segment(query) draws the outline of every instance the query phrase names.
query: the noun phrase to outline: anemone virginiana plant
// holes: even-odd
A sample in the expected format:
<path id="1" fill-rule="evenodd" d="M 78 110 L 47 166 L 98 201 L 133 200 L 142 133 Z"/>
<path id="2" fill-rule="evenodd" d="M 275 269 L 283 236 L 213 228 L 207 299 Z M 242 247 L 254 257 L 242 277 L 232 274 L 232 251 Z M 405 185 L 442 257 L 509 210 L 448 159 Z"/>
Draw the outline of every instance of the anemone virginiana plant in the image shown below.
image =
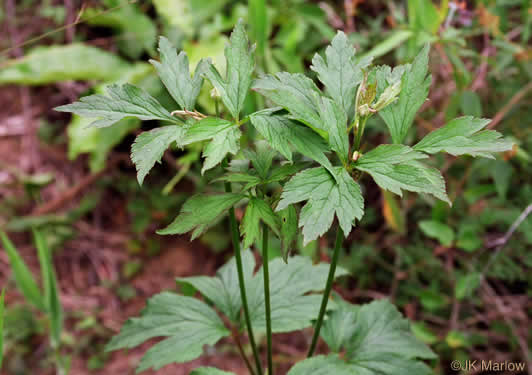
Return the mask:
<path id="1" fill-rule="evenodd" d="M 272 357 L 272 333 L 288 332 L 315 327 L 307 358 L 289 369 L 288 375 L 352 374 L 369 375 L 430 375 L 431 369 L 424 361 L 435 357 L 434 353 L 411 334 L 408 322 L 389 301 L 383 300 L 360 306 L 349 304 L 338 297 L 330 298 L 334 278 L 347 273 L 336 266 L 342 241 L 364 214 L 364 199 L 358 180 L 364 172 L 371 176 L 380 188 L 401 195 L 403 190 L 428 194 L 450 203 L 441 173 L 423 162 L 432 154 L 446 152 L 451 154 L 490 157 L 494 153 L 510 149 L 512 144 L 495 131 L 483 130 L 489 120 L 470 117 L 460 117 L 433 131 L 413 146 L 403 144 L 418 110 L 427 98 L 431 81 L 428 71 L 429 45 L 425 46 L 410 64 L 395 67 L 373 66 L 370 58 L 358 58 L 345 35 L 339 31 L 323 56 L 316 54 L 311 67 L 324 89 L 307 76 L 285 72 L 254 77 L 254 46 L 250 45 L 243 23 L 238 22 L 225 49 L 226 70 L 223 74 L 208 60 L 201 60 L 191 76 L 187 55 L 176 50 L 166 38 L 159 39 L 160 61 L 152 61 L 162 82 L 179 107 L 171 112 L 142 89 L 129 84 L 109 86 L 107 95 L 92 95 L 56 109 L 98 119 L 92 125 L 98 127 L 110 126 L 124 117 L 136 117 L 142 120 L 160 120 L 165 125 L 140 134 L 133 145 L 131 155 L 141 183 L 166 149 L 174 144 L 181 148 L 200 141 L 203 145 L 203 172 L 216 168 L 212 193 L 195 195 L 186 201 L 176 219 L 158 233 L 164 235 L 192 233 L 192 240 L 205 232 L 223 215 L 228 215 L 235 256 L 212 277 L 203 276 L 180 278 L 177 283 L 190 285 L 203 296 L 203 300 L 170 292 L 163 292 L 150 299 L 140 317 L 130 319 L 107 346 L 108 350 L 136 347 L 150 338 L 165 337 L 147 351 L 139 363 L 138 371 L 193 360 L 202 354 L 205 345 L 214 345 L 222 338 L 232 336 L 251 374 L 275 373 Z M 301 229 L 305 244 L 326 234 L 333 226 L 337 230 L 331 265 L 313 264 L 307 257 L 287 255 L 291 244 Z M 367 119 L 379 115 L 387 125 L 393 143 L 362 150 Z M 217 114 L 203 114 L 196 107 L 196 100 L 206 79 L 212 84 Z M 243 116 L 244 102 L 251 89 L 265 97 L 272 107 Z M 267 260 L 269 232 L 280 238 L 284 251 L 284 259 Z M 248 335 L 253 357 L 250 361 L 241 346 L 240 335 L 245 329 Z M 261 139 L 249 142 L 241 149 L 243 133 L 253 127 Z M 266 362 L 262 363 L 256 333 L 266 334 Z M 195 375 L 221 375 L 230 373 L 212 368 L 202 367 L 191 372 Z M 262 251 L 262 267 L 255 273 L 255 258 L 248 248 L 254 245 Z M 313 356 L 320 335 L 331 352 L 327 355 Z M 245 214 L 238 226 L 234 209 L 235 205 L 245 205 Z"/>

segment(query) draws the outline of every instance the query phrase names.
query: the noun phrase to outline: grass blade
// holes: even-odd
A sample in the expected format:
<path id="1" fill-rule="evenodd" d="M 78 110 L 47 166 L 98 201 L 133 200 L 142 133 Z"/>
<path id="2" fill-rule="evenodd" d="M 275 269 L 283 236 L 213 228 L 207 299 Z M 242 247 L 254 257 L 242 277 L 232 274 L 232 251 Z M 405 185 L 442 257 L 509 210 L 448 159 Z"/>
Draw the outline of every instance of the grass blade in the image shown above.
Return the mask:
<path id="1" fill-rule="evenodd" d="M 3 231 L 0 231 L 0 238 L 4 248 L 8 256 L 17 286 L 28 301 L 41 310 L 46 310 L 46 305 L 44 300 L 42 297 L 41 292 L 31 272 L 18 252 L 14 245 Z"/>
<path id="2" fill-rule="evenodd" d="M 3 336 L 4 316 L 4 307 L 5 289 L 2 289 L 2 292 L 0 296 L 0 371 L 2 367 L 3 355 Z"/>

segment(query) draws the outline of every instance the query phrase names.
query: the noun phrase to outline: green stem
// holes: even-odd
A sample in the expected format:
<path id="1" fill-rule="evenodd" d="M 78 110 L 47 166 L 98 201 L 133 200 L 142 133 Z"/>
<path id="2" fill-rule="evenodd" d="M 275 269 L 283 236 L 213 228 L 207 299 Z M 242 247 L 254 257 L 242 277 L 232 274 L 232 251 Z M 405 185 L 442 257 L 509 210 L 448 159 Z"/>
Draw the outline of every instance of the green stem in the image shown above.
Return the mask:
<path id="1" fill-rule="evenodd" d="M 264 223 L 262 224 L 263 230 L 262 250 L 263 266 L 264 289 L 265 299 L 265 314 L 266 322 L 267 344 L 268 373 L 268 374 L 273 375 L 274 371 L 273 369 L 272 350 L 272 340 L 271 317 L 270 292 L 269 277 L 269 270 L 268 247 L 268 226 Z"/>
<path id="2" fill-rule="evenodd" d="M 262 364 L 261 364 L 254 336 L 249 311 L 245 286 L 240 245 L 240 236 L 236 220 L 234 208 L 232 206 L 229 211 L 230 228 L 232 235 L 232 240 L 237 268 L 238 277 L 241 297 L 245 320 L 248 332 L 249 339 L 256 365 L 258 374 L 262 375 Z M 225 182 L 225 191 L 229 193 L 232 191 L 231 185 L 229 182 Z M 227 162 L 225 158 L 222 163 L 223 168 L 227 168 Z"/>
<path id="3" fill-rule="evenodd" d="M 325 290 L 323 296 L 319 314 L 318 319 L 315 326 L 314 334 L 312 340 L 311 345 L 308 352 L 307 357 L 311 357 L 313 354 L 316 347 L 327 306 L 331 291 L 335 273 L 336 267 L 338 260 L 340 249 L 344 237 L 342 229 L 338 226 L 337 232 L 335 246 L 332 260 L 330 266 L 328 277 Z"/>

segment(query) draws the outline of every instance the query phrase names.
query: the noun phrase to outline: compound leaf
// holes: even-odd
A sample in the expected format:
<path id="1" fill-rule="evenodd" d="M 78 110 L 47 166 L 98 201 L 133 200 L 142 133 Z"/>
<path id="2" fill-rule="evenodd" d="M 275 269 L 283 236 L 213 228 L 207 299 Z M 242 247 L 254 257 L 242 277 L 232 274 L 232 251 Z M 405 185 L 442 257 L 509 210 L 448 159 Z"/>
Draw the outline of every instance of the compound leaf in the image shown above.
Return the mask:
<path id="1" fill-rule="evenodd" d="M 131 150 L 131 158 L 137 169 L 137 178 L 140 185 L 142 185 L 143 181 L 146 176 L 156 163 L 160 161 L 164 152 L 173 142 L 177 142 L 178 147 L 185 136 L 186 130 L 183 126 L 172 125 L 158 128 L 144 132 L 137 136 Z"/>
<path id="2" fill-rule="evenodd" d="M 404 139 L 411 126 L 417 112 L 426 99 L 428 95 L 429 88 L 431 83 L 431 75 L 427 76 L 428 68 L 428 63 L 429 45 L 427 44 L 416 57 L 411 65 L 404 67 L 405 71 L 402 76 L 401 89 L 398 100 L 394 103 L 386 107 L 378 112 L 388 127 L 394 143 L 401 143 Z M 401 72 L 402 69 L 396 70 Z"/>
<path id="3" fill-rule="evenodd" d="M 186 283 L 191 285 L 199 291 L 203 296 L 207 298 L 224 314 L 233 322 L 238 322 L 242 305 L 235 258 L 234 257 L 218 270 L 215 277 L 204 276 L 200 276 L 181 278 L 176 279 L 180 283 Z M 255 259 L 251 251 L 242 251 L 242 258 L 244 278 L 247 284 L 251 280 L 255 266 Z"/>
<path id="4" fill-rule="evenodd" d="M 203 352 L 204 345 L 213 345 L 230 333 L 214 310 L 203 302 L 193 298 L 183 296 L 168 292 L 163 292 L 149 299 L 146 307 L 139 318 L 131 318 L 126 322 L 117 336 L 113 337 L 107 346 L 106 351 L 136 347 L 147 340 L 157 337 L 166 337 L 166 339 L 156 344 L 149 349 L 142 358 L 138 367 L 137 373 L 151 368 L 157 370 L 170 363 L 180 363 L 192 360 L 200 356 Z"/>
<path id="5" fill-rule="evenodd" d="M 106 127 L 111 125 L 126 117 L 135 117 L 141 120 L 160 120 L 180 124 L 182 121 L 174 117 L 153 97 L 144 90 L 131 84 L 112 84 L 107 87 L 108 96 L 98 94 L 83 97 L 77 102 L 57 107 L 55 109 L 61 112 L 70 112 L 87 117 L 96 117 L 101 119 L 92 122 L 90 126 L 101 127 Z"/>
<path id="6" fill-rule="evenodd" d="M 491 121 L 488 119 L 475 118 L 471 116 L 465 116 L 457 118 L 440 128 L 433 131 L 427 135 L 418 143 L 413 148 L 418 151 L 421 151 L 432 154 L 444 151 L 455 156 L 466 154 L 473 156 L 481 156 L 493 158 L 492 153 L 510 150 L 514 144 L 511 141 L 503 139 L 501 134 L 492 130 L 481 130 Z"/>
<path id="7" fill-rule="evenodd" d="M 371 61 L 371 59 L 367 59 L 357 62 L 355 58 L 355 50 L 344 33 L 339 30 L 337 34 L 333 39 L 330 45 L 327 47 L 325 52 L 326 60 L 318 54 L 313 57 L 312 62 L 311 69 L 317 73 L 319 79 L 324 85 L 328 93 L 335 102 L 339 105 L 346 117 L 352 117 L 354 100 L 357 86 L 362 82 L 363 76 L 362 68 L 366 67 Z"/>
<path id="8" fill-rule="evenodd" d="M 419 192 L 431 194 L 440 199 L 451 204 L 445 190 L 445 183 L 442 176 L 438 170 L 427 166 L 416 160 L 427 158 L 427 155 L 414 150 L 407 146 L 395 144 L 393 145 L 381 145 L 365 154 L 356 162 L 355 167 L 358 169 L 369 173 L 380 187 L 402 196 L 402 189 L 415 192 Z"/>
<path id="9" fill-rule="evenodd" d="M 160 37 L 158 51 L 159 49 L 161 62 L 150 60 L 150 62 L 156 69 L 161 80 L 174 100 L 185 110 L 194 110 L 196 100 L 203 84 L 203 75 L 210 65 L 209 60 L 203 59 L 197 64 L 194 75 L 192 78 L 189 69 L 189 60 L 187 54 L 182 51 L 177 55 L 177 51 L 170 41 L 164 37 Z"/>
<path id="10" fill-rule="evenodd" d="M 246 96 L 251 85 L 252 75 L 254 68 L 254 54 L 255 46 L 250 47 L 248 37 L 245 31 L 242 20 L 239 20 L 232 33 L 230 39 L 230 43 L 225 47 L 226 65 L 226 76 L 224 81 L 212 63 L 207 70 L 205 75 L 211 82 L 220 95 L 222 100 L 234 118 L 238 118 L 243 107 Z"/>
<path id="11" fill-rule="evenodd" d="M 187 200 L 182 207 L 180 213 L 172 223 L 162 230 L 156 232 L 161 235 L 174 234 L 183 234 L 196 228 L 200 230 L 199 232 L 195 230 L 193 234 L 192 239 L 196 238 L 210 224 L 218 217 L 245 197 L 243 194 L 229 193 L 224 194 L 210 195 L 196 195 Z"/>
<path id="12" fill-rule="evenodd" d="M 252 245 L 255 240 L 258 239 L 261 231 L 261 227 L 260 223 L 263 222 L 271 228 L 273 232 L 279 235 L 280 231 L 280 224 L 279 219 L 270 206 L 263 200 L 253 197 L 250 200 L 241 224 L 241 231 L 244 238 L 244 242 L 243 246 L 246 248 Z"/>
<path id="13" fill-rule="evenodd" d="M 346 236 L 350 233 L 355 219 L 362 219 L 364 204 L 359 185 L 344 169 L 336 167 L 334 171 L 335 178 L 323 168 L 317 168 L 307 169 L 297 174 L 285 184 L 277 210 L 281 210 L 292 204 L 303 201 L 307 201 L 300 214 L 299 227 L 303 227 L 304 242 L 305 244 L 323 235 L 331 227 L 335 214 L 338 219 L 340 225 Z"/>

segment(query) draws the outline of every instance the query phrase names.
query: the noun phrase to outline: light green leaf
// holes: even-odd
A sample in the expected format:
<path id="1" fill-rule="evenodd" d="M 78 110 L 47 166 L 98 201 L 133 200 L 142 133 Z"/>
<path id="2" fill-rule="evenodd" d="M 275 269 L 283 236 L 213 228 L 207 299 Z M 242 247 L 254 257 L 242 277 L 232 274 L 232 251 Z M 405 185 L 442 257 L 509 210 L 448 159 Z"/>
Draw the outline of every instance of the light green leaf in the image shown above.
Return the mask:
<path id="1" fill-rule="evenodd" d="M 197 122 L 188 128 L 187 133 L 183 142 L 185 145 L 205 140 L 214 138 L 217 134 L 225 132 L 233 127 L 237 127 L 237 125 L 232 122 L 220 118 L 214 117 L 208 117 Z"/>
<path id="2" fill-rule="evenodd" d="M 239 318 L 242 305 L 235 258 L 234 257 L 218 270 L 215 277 L 203 276 L 180 278 L 176 279 L 180 283 L 186 283 L 191 285 L 199 291 L 203 296 L 207 298 L 224 314 L 233 322 L 239 322 Z M 246 283 L 250 282 L 255 266 L 255 259 L 251 251 L 242 251 L 242 258 L 244 278 Z"/>
<path id="3" fill-rule="evenodd" d="M 189 69 L 189 62 L 187 54 L 182 51 L 178 54 L 176 49 L 172 45 L 168 39 L 160 36 L 159 45 L 159 49 L 161 62 L 149 60 L 155 67 L 161 80 L 174 100 L 185 110 L 194 110 L 196 100 L 203 84 L 203 75 L 210 65 L 209 60 L 201 59 L 195 70 L 194 77 L 191 77 Z"/>
<path id="4" fill-rule="evenodd" d="M 391 35 L 362 55 L 362 58 L 370 57 L 375 58 L 382 56 L 395 49 L 415 34 L 410 30 L 393 30 Z"/>
<path id="5" fill-rule="evenodd" d="M 182 363 L 198 358 L 202 354 L 204 345 L 214 345 L 223 337 L 228 336 L 230 333 L 214 310 L 201 301 L 190 297 L 181 296 L 168 292 L 164 292 L 153 297 L 149 300 L 140 318 L 131 318 L 126 322 L 117 336 L 113 337 L 107 346 L 106 351 L 135 347 L 148 340 L 157 337 L 166 337 L 166 339 L 152 346 L 141 359 L 137 372 L 141 372 L 150 368 L 157 370 L 170 363 Z"/>
<path id="6" fill-rule="evenodd" d="M 397 145 L 381 145 L 365 154 L 356 162 L 355 167 L 358 169 L 369 173 L 380 187 L 402 196 L 402 189 L 410 191 L 431 194 L 444 201 L 450 203 L 445 190 L 445 183 L 442 176 L 438 170 L 427 166 L 417 161 L 419 159 L 427 158 L 427 155 L 420 152 L 415 151 L 409 146 Z"/>
<path id="7" fill-rule="evenodd" d="M 263 222 L 271 228 L 273 232 L 279 235 L 280 231 L 280 223 L 278 218 L 268 204 L 263 200 L 253 197 L 250 200 L 241 223 L 241 232 L 244 237 L 244 242 L 243 246 L 246 248 L 252 245 L 256 239 L 258 239 L 261 231 L 261 227 L 260 223 Z"/>
<path id="8" fill-rule="evenodd" d="M 437 239 L 442 245 L 447 246 L 451 246 L 454 240 L 454 232 L 451 227 L 447 225 L 437 221 L 429 220 L 419 221 L 419 226 L 423 233 L 429 237 Z"/>
<path id="9" fill-rule="evenodd" d="M 91 80 L 108 81 L 118 79 L 131 65 L 111 53 L 88 45 L 74 43 L 62 46 L 38 47 L 31 51 L 22 58 L 3 62 L 4 66 L 0 71 L 0 85 L 10 84 L 33 85 L 42 85 L 57 82 L 72 80 Z"/>
<path id="10" fill-rule="evenodd" d="M 321 93 L 313 81 L 309 78 L 302 74 L 292 74 L 285 72 L 280 72 L 273 75 L 265 75 L 256 80 L 253 85 L 253 89 L 270 100 L 275 104 L 284 108 L 290 112 L 291 116 L 309 127 L 322 137 L 327 140 L 327 128 L 323 123 L 318 112 L 320 101 Z"/>
<path id="11" fill-rule="evenodd" d="M 333 169 L 332 165 L 325 154 L 329 149 L 323 139 L 311 130 L 294 122 L 283 116 L 277 115 L 269 115 L 264 112 L 258 112 L 250 116 L 251 122 L 258 131 L 269 143 L 272 148 L 278 151 L 289 160 L 292 161 L 292 155 L 291 146 L 300 153 L 309 158 L 316 161 L 333 173 Z"/>
<path id="12" fill-rule="evenodd" d="M 365 68 L 371 61 L 371 59 L 364 59 L 357 63 L 355 56 L 355 50 L 346 36 L 342 31 L 338 31 L 331 43 L 325 50 L 326 60 L 318 54 L 315 54 L 312 60 L 311 69 L 317 73 L 319 79 L 324 85 L 328 93 L 338 106 L 342 109 L 346 117 L 352 117 L 353 111 L 353 107 L 357 86 L 362 82 L 363 76 L 362 68 Z"/>
<path id="13" fill-rule="evenodd" d="M 339 307 L 332 312 L 329 319 L 325 321 L 323 336 L 333 352 L 346 351 L 344 361 L 336 355 L 320 356 L 299 363 L 289 371 L 288 375 L 317 374 L 333 374 L 393 375 L 428 375 L 432 373 L 431 369 L 417 359 L 431 359 L 436 358 L 435 354 L 424 344 L 415 337 L 411 331 L 408 320 L 404 319 L 394 306 L 385 299 L 361 306 L 354 306 L 340 301 Z"/>
<path id="14" fill-rule="evenodd" d="M 242 173 L 229 173 L 217 179 L 217 180 L 230 182 L 233 183 L 241 183 L 246 185 L 241 189 L 248 190 L 260 184 L 262 181 L 260 177 L 254 175 Z"/>
<path id="15" fill-rule="evenodd" d="M 3 231 L 0 231 L 0 238 L 5 251 L 6 251 L 16 284 L 26 299 L 42 311 L 46 311 L 46 303 L 38 286 L 31 272 L 18 252 L 14 245 Z"/>
<path id="16" fill-rule="evenodd" d="M 194 370 L 189 374 L 192 375 L 235 375 L 234 373 L 230 372 L 223 371 L 216 368 L 210 367 L 202 367 Z"/>
<path id="17" fill-rule="evenodd" d="M 347 119 L 346 114 L 336 102 L 324 97 L 321 102 L 320 111 L 320 115 L 324 123 L 327 126 L 329 135 L 329 143 L 332 149 L 336 152 L 342 163 L 346 164 L 349 157 L 349 142 L 347 128 Z"/>
<path id="18" fill-rule="evenodd" d="M 70 112 L 87 117 L 97 117 L 101 119 L 92 122 L 91 126 L 100 127 L 107 127 L 126 117 L 135 117 L 141 120 L 161 120 L 179 124 L 183 122 L 174 117 L 154 98 L 144 90 L 131 84 L 117 85 L 119 84 L 113 84 L 107 87 L 108 96 L 100 95 L 99 94 L 82 97 L 78 102 L 61 106 L 54 109 L 61 112 Z"/>
<path id="19" fill-rule="evenodd" d="M 250 32 L 251 38 L 257 45 L 257 54 L 264 57 L 265 53 L 266 44 L 268 40 L 268 17 L 266 5 L 266 0 L 249 0 L 248 3 L 248 23 L 250 28 Z"/>
<path id="20" fill-rule="evenodd" d="M 52 255 L 50 250 L 42 233 L 35 229 L 33 231 L 34 241 L 37 249 L 39 261 L 41 269 L 41 273 L 44 286 L 44 297 L 48 316 L 50 320 L 51 342 L 53 348 L 57 349 L 60 345 L 63 322 L 63 314 L 62 307 L 60 302 L 56 276 L 52 260 Z"/>
<path id="21" fill-rule="evenodd" d="M 0 371 L 2 367 L 3 357 L 3 346 L 4 326 L 4 314 L 5 306 L 4 308 L 5 294 L 5 288 L 2 288 L 2 291 L 0 297 Z"/>
<path id="22" fill-rule="evenodd" d="M 254 53 L 255 47 L 250 47 L 248 38 L 243 26 L 243 22 L 240 20 L 235 27 L 230 38 L 230 43 L 225 47 L 226 65 L 226 75 L 224 80 L 214 66 L 210 65 L 205 75 L 211 82 L 218 91 L 222 100 L 234 118 L 238 119 L 248 92 L 251 85 L 252 75 L 254 68 Z"/>
<path id="23" fill-rule="evenodd" d="M 480 156 L 493 158 L 492 153 L 511 150 L 513 142 L 501 138 L 501 134 L 492 130 L 488 130 L 480 131 L 491 121 L 488 119 L 481 119 L 470 116 L 465 116 L 454 119 L 444 126 L 431 132 L 412 148 L 418 151 L 426 152 L 432 154 L 444 151 L 456 156 L 466 154 L 473 156 Z"/>
<path id="24" fill-rule="evenodd" d="M 401 143 L 407 134 L 411 126 L 417 112 L 428 96 L 429 89 L 431 82 L 431 75 L 427 76 L 428 66 L 429 45 L 426 45 L 417 56 L 414 60 L 411 66 L 404 67 L 406 70 L 402 77 L 401 90 L 397 101 L 378 112 L 388 127 L 394 143 Z"/>
<path id="25" fill-rule="evenodd" d="M 363 199 L 360 191 L 360 187 L 343 168 L 335 168 L 336 179 L 323 168 L 314 168 L 305 170 L 297 174 L 285 184 L 277 210 L 281 210 L 292 204 L 304 201 L 308 201 L 300 212 L 299 227 L 303 227 L 304 243 L 306 244 L 327 232 L 332 224 L 335 214 L 346 237 L 350 232 L 355 219 L 361 219 L 363 215 Z"/>
<path id="26" fill-rule="evenodd" d="M 131 158 L 137 169 L 137 180 L 141 186 L 145 177 L 153 167 L 155 163 L 160 161 L 164 152 L 173 142 L 177 142 L 177 146 L 181 146 L 181 142 L 185 135 L 186 131 L 185 127 L 173 125 L 174 126 L 165 126 L 144 132 L 137 136 L 131 150 Z"/>
<path id="27" fill-rule="evenodd" d="M 174 234 L 183 234 L 192 230 L 192 229 L 199 228 L 201 232 L 218 217 L 245 197 L 243 194 L 226 193 L 215 195 L 197 195 L 192 197 L 185 202 L 182 207 L 180 213 L 172 223 L 164 229 L 156 231 L 160 235 Z M 192 239 L 201 234 L 194 231 Z"/>
<path id="28" fill-rule="evenodd" d="M 295 331 L 309 326 L 316 317 L 319 311 L 321 295 L 308 293 L 322 290 L 327 280 L 329 265 L 322 263 L 314 266 L 308 257 L 296 256 L 290 258 L 287 264 L 280 258 L 275 258 L 269 262 L 271 303 L 272 331 L 276 333 Z M 260 268 L 253 278 L 246 285 L 251 321 L 256 332 L 264 332 L 266 328 L 265 315 L 265 307 L 263 287 L 263 273 Z M 343 269 L 337 269 L 336 278 L 348 273 Z"/>
<path id="29" fill-rule="evenodd" d="M 470 273 L 459 277 L 456 283 L 455 288 L 455 295 L 457 299 L 461 300 L 471 297 L 475 291 L 480 285 L 483 277 L 481 273 L 477 272 L 472 272 Z"/>

